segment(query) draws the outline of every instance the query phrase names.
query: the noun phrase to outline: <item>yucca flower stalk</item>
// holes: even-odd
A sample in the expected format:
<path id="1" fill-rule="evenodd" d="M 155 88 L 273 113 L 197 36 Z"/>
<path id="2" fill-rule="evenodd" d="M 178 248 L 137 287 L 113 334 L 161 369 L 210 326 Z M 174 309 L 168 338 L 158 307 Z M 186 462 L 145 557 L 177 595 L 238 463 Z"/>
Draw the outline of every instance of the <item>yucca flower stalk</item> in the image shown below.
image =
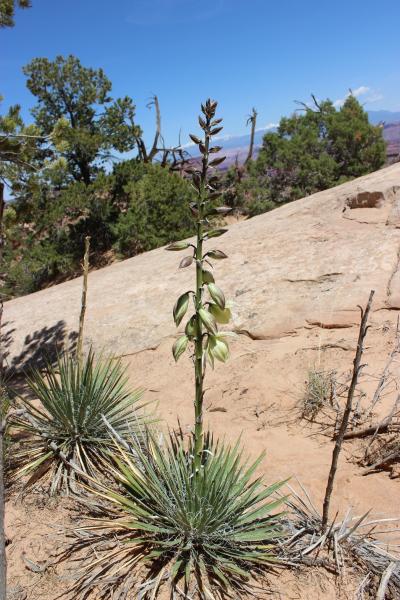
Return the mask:
<path id="1" fill-rule="evenodd" d="M 166 438 L 156 439 L 153 432 L 147 431 L 141 446 L 133 435 L 123 441 L 114 435 L 116 449 L 111 471 L 119 485 L 118 491 L 93 478 L 93 492 L 100 498 L 101 504 L 95 507 L 95 519 L 72 532 L 73 542 L 72 551 L 78 551 L 84 563 L 71 592 L 73 598 L 88 598 L 92 591 L 99 600 L 138 598 L 142 600 L 154 600 L 167 588 L 171 599 L 221 600 L 225 598 L 244 598 L 252 591 L 251 579 L 268 571 L 275 562 L 277 541 L 282 535 L 280 515 L 283 499 L 274 495 L 283 482 L 266 486 L 261 477 L 254 476 L 263 456 L 251 464 L 244 461 L 239 439 L 233 446 L 214 440 L 211 434 L 203 430 L 204 375 L 207 363 L 227 360 L 229 352 L 224 336 L 230 333 L 218 332 L 218 324 L 228 324 L 231 315 L 222 290 L 217 286 L 210 270 L 211 260 L 228 258 L 220 249 L 205 249 L 205 242 L 226 232 L 224 228 L 213 228 L 209 220 L 213 215 L 224 214 L 228 209 L 214 207 L 216 177 L 208 173 L 225 159 L 212 157 L 221 147 L 211 145 L 211 139 L 221 131 L 221 119 L 215 119 L 216 101 L 206 100 L 199 122 L 204 134 L 202 140 L 191 134 L 202 155 L 202 168 L 192 167 L 190 171 L 198 200 L 189 206 L 196 222 L 196 243 L 181 241 L 168 245 L 167 250 L 176 251 L 192 248 L 192 253 L 181 260 L 181 268 L 195 264 L 195 289 L 182 293 L 172 310 L 175 322 L 178 327 L 188 311 L 191 301 L 194 309 L 185 326 L 185 332 L 173 344 L 173 353 L 176 361 L 191 344 L 195 375 L 195 421 L 192 434 L 187 441 L 182 431 Z"/>
<path id="2" fill-rule="evenodd" d="M 195 290 L 186 292 L 179 297 L 173 309 L 174 322 L 179 326 L 189 307 L 190 297 L 193 301 L 194 310 L 185 327 L 185 334 L 177 339 L 173 347 L 173 354 L 176 362 L 185 351 L 190 341 L 194 346 L 195 395 L 194 406 L 195 417 L 194 432 L 194 469 L 197 474 L 202 466 L 204 446 L 203 417 L 204 379 L 207 359 L 214 366 L 214 358 L 225 363 L 230 353 L 224 337 L 218 331 L 218 323 L 228 323 L 230 319 L 230 311 L 226 304 L 224 293 L 215 283 L 213 274 L 204 267 L 211 265 L 210 259 L 224 259 L 228 256 L 220 250 L 214 249 L 204 252 L 204 243 L 210 239 L 221 236 L 228 230 L 221 228 L 211 228 L 209 217 L 227 213 L 232 209 L 225 207 L 214 208 L 213 202 L 221 193 L 216 190 L 214 185 L 219 178 L 209 173 L 224 161 L 226 157 L 213 158 L 213 155 L 221 151 L 221 146 L 212 146 L 212 138 L 220 133 L 223 128 L 221 125 L 222 119 L 215 117 L 217 102 L 209 99 L 201 107 L 202 114 L 199 118 L 199 124 L 203 132 L 203 138 L 190 134 L 192 141 L 197 145 L 202 156 L 201 168 L 192 167 L 188 169 L 197 195 L 197 201 L 191 204 L 190 208 L 196 224 L 196 245 L 185 242 L 171 243 L 166 249 L 172 251 L 177 251 L 192 248 L 193 254 L 182 259 L 180 263 L 181 268 L 195 264 Z"/>

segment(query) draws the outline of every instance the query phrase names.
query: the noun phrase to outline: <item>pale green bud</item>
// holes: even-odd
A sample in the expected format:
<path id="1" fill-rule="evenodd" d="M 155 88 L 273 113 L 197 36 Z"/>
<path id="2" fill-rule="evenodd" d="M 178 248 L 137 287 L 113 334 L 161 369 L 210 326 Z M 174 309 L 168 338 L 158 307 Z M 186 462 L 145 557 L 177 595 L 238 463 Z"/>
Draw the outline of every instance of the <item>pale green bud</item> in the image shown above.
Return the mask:
<path id="1" fill-rule="evenodd" d="M 189 294 L 190 293 L 186 292 L 179 297 L 174 306 L 173 311 L 173 316 L 176 326 L 178 326 L 186 313 L 188 307 L 189 301 Z"/>
<path id="2" fill-rule="evenodd" d="M 219 338 L 214 336 L 209 336 L 208 347 L 208 353 L 212 355 L 212 357 L 222 362 L 226 362 L 229 357 L 229 348 L 226 342 Z"/>
<path id="3" fill-rule="evenodd" d="M 223 309 L 222 309 L 218 306 L 215 304 L 211 303 L 209 306 L 209 311 L 213 316 L 217 323 L 224 324 L 228 324 L 231 319 L 232 316 L 231 311 L 227 306 Z"/>
<path id="4" fill-rule="evenodd" d="M 187 347 L 189 341 L 188 337 L 185 335 L 178 338 L 173 345 L 173 346 L 172 350 L 175 361 L 177 362 L 180 357 L 185 351 Z"/>
<path id="5" fill-rule="evenodd" d="M 199 310 L 199 314 L 200 318 L 207 330 L 211 333 L 215 335 L 218 331 L 216 322 L 213 316 L 206 309 L 202 308 L 200 309 Z"/>
<path id="6" fill-rule="evenodd" d="M 225 309 L 225 298 L 224 294 L 220 288 L 216 285 L 214 283 L 210 283 L 209 285 L 208 283 L 208 290 L 210 294 L 211 297 L 214 301 L 221 309 Z"/>

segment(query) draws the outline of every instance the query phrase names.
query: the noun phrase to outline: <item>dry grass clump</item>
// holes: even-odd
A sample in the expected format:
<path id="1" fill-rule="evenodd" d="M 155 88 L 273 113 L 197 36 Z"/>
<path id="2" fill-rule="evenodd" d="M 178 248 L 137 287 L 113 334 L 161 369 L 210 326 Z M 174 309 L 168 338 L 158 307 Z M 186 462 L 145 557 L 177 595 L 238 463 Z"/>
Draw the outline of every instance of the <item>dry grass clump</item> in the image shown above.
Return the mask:
<path id="1" fill-rule="evenodd" d="M 333 401 L 335 390 L 335 383 L 336 379 L 333 371 L 310 368 L 308 374 L 305 384 L 305 388 L 301 403 L 301 417 L 313 421 L 320 411 L 325 407 L 333 405 Z"/>
<path id="2" fill-rule="evenodd" d="M 387 534 L 400 533 L 398 526 L 399 518 L 369 519 L 369 512 L 360 516 L 352 516 L 352 510 L 348 510 L 343 520 L 337 520 L 337 514 L 325 532 L 322 526 L 322 516 L 313 503 L 308 493 L 302 488 L 303 493 L 299 494 L 291 488 L 291 497 L 286 503 L 289 513 L 283 524 L 289 534 L 282 542 L 279 558 L 288 565 L 294 566 L 323 567 L 337 576 L 343 576 L 347 568 L 360 576 L 360 583 L 357 598 L 371 597 L 380 600 L 394 600 L 400 598 L 400 544 L 389 544 L 385 538 Z M 383 590 L 383 595 L 377 595 L 379 589 Z M 363 591 L 369 595 L 363 596 Z"/>

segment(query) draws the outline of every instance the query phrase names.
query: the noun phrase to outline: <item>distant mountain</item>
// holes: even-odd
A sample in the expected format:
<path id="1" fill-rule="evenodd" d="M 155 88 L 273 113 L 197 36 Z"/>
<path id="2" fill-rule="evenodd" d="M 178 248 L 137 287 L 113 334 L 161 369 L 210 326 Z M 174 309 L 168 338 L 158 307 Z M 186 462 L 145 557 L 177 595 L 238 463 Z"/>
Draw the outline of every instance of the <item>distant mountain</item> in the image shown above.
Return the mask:
<path id="1" fill-rule="evenodd" d="M 400 154 L 400 112 L 396 112 L 382 110 L 378 111 L 368 111 L 369 120 L 372 124 L 377 125 L 383 123 L 383 136 L 387 143 L 387 151 L 388 159 L 391 160 Z M 225 170 L 237 162 L 242 165 L 247 156 L 249 145 L 250 137 L 249 133 L 243 135 L 235 136 L 229 135 L 220 137 L 218 142 L 223 148 L 222 154 L 226 155 L 226 161 L 221 165 L 221 169 Z M 276 131 L 276 127 L 268 127 L 255 132 L 255 139 L 254 156 L 258 155 L 265 133 L 272 131 Z M 187 149 L 191 154 L 191 146 Z"/>
<path id="2" fill-rule="evenodd" d="M 243 164 L 246 159 L 248 152 L 250 140 L 250 133 L 239 136 L 234 136 L 228 135 L 215 139 L 215 143 L 223 147 L 221 154 L 226 156 L 225 162 L 221 165 L 220 169 L 225 170 L 234 164 L 237 160 L 239 164 Z M 267 132 L 276 131 L 275 126 L 263 129 L 257 130 L 255 134 L 254 147 L 254 155 L 255 157 L 258 153 L 262 144 L 263 138 Z M 192 148 L 188 147 L 187 149 L 190 155 L 192 152 Z"/>
<path id="3" fill-rule="evenodd" d="M 239 136 L 221 136 L 217 142 L 225 149 L 243 148 L 248 148 L 250 136 L 248 132 L 246 134 Z M 255 134 L 255 146 L 261 146 L 263 138 L 266 133 L 270 131 L 276 131 L 276 127 L 270 127 L 257 130 Z"/>
<path id="4" fill-rule="evenodd" d="M 383 135 L 387 143 L 387 155 L 389 160 L 392 160 L 400 155 L 400 120 L 399 122 L 389 123 L 385 123 L 383 131 Z"/>
<path id="5" fill-rule="evenodd" d="M 386 123 L 391 123 L 400 122 L 400 112 L 395 112 L 383 110 L 378 111 L 368 111 L 369 119 L 372 124 L 378 124 L 383 122 Z"/>

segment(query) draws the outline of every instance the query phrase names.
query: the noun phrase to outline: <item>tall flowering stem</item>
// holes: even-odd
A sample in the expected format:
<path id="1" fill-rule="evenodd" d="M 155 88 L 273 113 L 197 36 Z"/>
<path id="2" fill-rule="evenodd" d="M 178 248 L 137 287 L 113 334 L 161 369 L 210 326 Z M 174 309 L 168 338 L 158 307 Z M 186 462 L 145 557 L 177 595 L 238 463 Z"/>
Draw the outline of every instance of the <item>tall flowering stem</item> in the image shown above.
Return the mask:
<path id="1" fill-rule="evenodd" d="M 213 173 L 214 169 L 224 161 L 225 157 L 212 157 L 221 151 L 221 147 L 212 145 L 212 138 L 220 133 L 222 119 L 215 119 L 217 102 L 209 99 L 201 107 L 202 114 L 199 118 L 199 124 L 203 134 L 201 139 L 191 133 L 190 138 L 198 147 L 201 157 L 201 166 L 190 166 L 187 170 L 198 198 L 189 206 L 196 225 L 196 244 L 183 241 L 170 244 L 166 250 L 176 251 L 192 248 L 192 255 L 184 257 L 180 263 L 180 267 L 184 268 L 194 264 L 196 271 L 196 280 L 195 289 L 187 291 L 178 298 L 173 310 L 173 317 L 178 327 L 186 314 L 192 299 L 194 307 L 194 312 L 186 323 L 185 333 L 176 340 L 173 346 L 173 354 L 176 362 L 186 350 L 189 344 L 193 344 L 193 357 L 195 376 L 195 388 L 194 409 L 195 415 L 193 448 L 194 466 L 195 473 L 200 473 L 204 454 L 203 406 L 204 394 L 204 379 L 207 360 L 213 368 L 215 359 L 225 363 L 229 355 L 229 350 L 223 334 L 218 331 L 218 323 L 225 324 L 229 322 L 231 315 L 226 305 L 224 293 L 215 283 L 214 276 L 207 266 L 212 267 L 211 259 L 219 260 L 227 258 L 226 254 L 219 249 L 204 250 L 204 243 L 223 234 L 228 230 L 221 228 L 213 228 L 209 218 L 228 213 L 230 209 L 226 207 L 214 207 L 215 201 L 221 193 L 216 190 L 215 186 L 219 178 Z"/>

